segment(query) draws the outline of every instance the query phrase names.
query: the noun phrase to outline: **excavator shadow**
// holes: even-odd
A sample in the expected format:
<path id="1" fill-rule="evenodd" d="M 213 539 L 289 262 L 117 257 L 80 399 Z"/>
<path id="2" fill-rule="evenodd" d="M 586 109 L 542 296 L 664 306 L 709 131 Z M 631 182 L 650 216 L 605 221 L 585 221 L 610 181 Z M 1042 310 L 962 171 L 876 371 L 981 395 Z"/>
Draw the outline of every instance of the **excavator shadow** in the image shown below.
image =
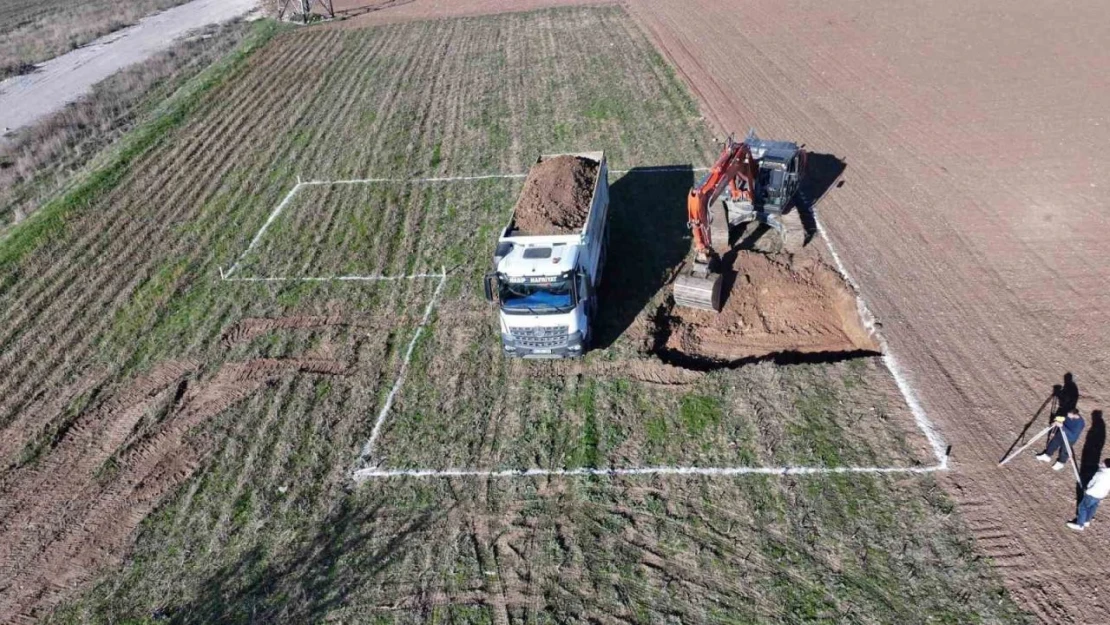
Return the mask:
<path id="1" fill-rule="evenodd" d="M 600 305 L 594 347 L 603 349 L 612 345 L 631 325 L 645 307 L 667 283 L 672 269 L 680 264 L 690 250 L 691 236 L 686 224 L 686 198 L 695 181 L 695 173 L 690 165 L 637 168 L 630 170 L 610 185 L 610 231 L 605 270 L 599 290 Z"/>
<path id="2" fill-rule="evenodd" d="M 834 155 L 819 153 L 808 153 L 805 168 L 805 174 L 801 181 L 793 202 L 786 208 L 788 213 L 792 206 L 797 208 L 799 217 L 803 227 L 805 235 L 803 246 L 808 245 L 818 231 L 814 207 L 835 184 L 838 189 L 846 182 L 840 178 L 846 167 L 846 162 Z"/>

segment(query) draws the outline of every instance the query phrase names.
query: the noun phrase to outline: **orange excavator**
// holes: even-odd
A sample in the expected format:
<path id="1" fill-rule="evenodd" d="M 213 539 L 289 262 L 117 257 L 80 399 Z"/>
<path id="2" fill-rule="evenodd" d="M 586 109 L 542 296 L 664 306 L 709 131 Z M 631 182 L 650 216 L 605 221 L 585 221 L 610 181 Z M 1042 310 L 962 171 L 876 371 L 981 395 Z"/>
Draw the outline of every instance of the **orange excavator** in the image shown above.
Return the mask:
<path id="1" fill-rule="evenodd" d="M 692 231 L 695 256 L 691 268 L 676 279 L 673 292 L 676 305 L 718 312 L 722 303 L 720 257 L 729 250 L 730 227 L 758 221 L 776 230 L 784 238 L 786 231 L 779 219 L 796 193 L 804 171 L 806 153 L 795 143 L 760 140 L 752 130 L 742 143 L 729 136 L 716 162 L 699 184 L 691 189 L 687 202 L 688 224 Z"/>

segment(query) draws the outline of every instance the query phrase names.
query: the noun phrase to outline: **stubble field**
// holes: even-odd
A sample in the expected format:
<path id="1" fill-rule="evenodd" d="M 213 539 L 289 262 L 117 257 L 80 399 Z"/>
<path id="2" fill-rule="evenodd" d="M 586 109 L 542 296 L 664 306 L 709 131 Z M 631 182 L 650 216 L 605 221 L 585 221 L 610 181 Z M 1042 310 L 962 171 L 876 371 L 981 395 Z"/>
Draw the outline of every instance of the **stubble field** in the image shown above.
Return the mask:
<path id="1" fill-rule="evenodd" d="M 0 421 L 3 438 L 0 620 L 48 615 L 54 623 L 120 620 L 187 622 L 567 622 L 1014 622 L 1021 619 L 986 566 L 973 557 L 969 535 L 931 475 L 381 477 L 352 482 L 355 468 L 507 470 L 662 466 L 927 466 L 935 460 L 879 359 L 769 361 L 710 370 L 682 369 L 652 355 L 652 331 L 668 279 L 689 248 L 681 207 L 695 171 L 651 172 L 643 167 L 703 165 L 713 157 L 712 137 L 671 70 L 619 7 L 566 9 L 348 30 L 309 29 L 277 35 L 257 51 L 242 50 L 183 106 L 166 134 L 72 200 L 47 208 L 2 248 Z M 520 363 L 501 358 L 492 310 L 480 297 L 479 280 L 521 181 L 515 178 L 436 182 L 407 180 L 525 171 L 536 154 L 604 147 L 617 174 L 612 177 L 612 251 L 602 295 L 601 349 L 577 363 Z M 412 362 L 369 458 L 363 451 L 411 344 Z M 253 246 L 251 241 L 299 180 L 369 179 L 391 182 L 302 186 Z M 443 267 L 448 277 L 393 281 L 306 281 L 297 278 L 435 273 Z"/>

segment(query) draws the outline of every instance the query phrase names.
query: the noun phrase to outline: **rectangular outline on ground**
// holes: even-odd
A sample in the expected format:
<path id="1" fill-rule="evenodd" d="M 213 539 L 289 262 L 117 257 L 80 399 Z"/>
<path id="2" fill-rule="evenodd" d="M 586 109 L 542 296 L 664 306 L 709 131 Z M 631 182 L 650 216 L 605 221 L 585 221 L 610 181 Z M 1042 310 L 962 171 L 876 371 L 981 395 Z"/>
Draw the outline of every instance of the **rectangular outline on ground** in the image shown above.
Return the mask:
<path id="1" fill-rule="evenodd" d="M 258 277 L 238 278 L 233 276 L 249 253 L 256 247 L 265 233 L 285 209 L 301 188 L 308 186 L 326 186 L 388 184 L 406 184 L 460 182 L 496 179 L 524 179 L 528 174 L 499 173 L 438 177 L 412 178 L 377 178 L 322 180 L 301 180 L 298 176 L 298 181 L 271 213 L 244 250 L 237 258 L 228 271 L 218 270 L 223 281 L 266 282 L 297 281 L 372 281 L 405 279 L 421 277 L 437 277 L 439 274 L 418 274 L 411 276 L 362 276 L 352 275 L 321 277 Z M 709 170 L 704 167 L 659 166 L 638 168 L 634 170 L 609 170 L 610 174 L 646 173 L 689 172 L 704 172 Z"/>
<path id="2" fill-rule="evenodd" d="M 220 280 L 230 282 L 346 281 L 355 282 L 372 282 L 438 278 L 439 282 L 406 349 L 398 375 L 377 417 L 369 439 L 364 445 L 358 460 L 363 466 L 354 470 L 351 476 L 355 482 L 376 478 L 407 477 L 429 477 L 436 478 L 465 477 L 502 478 L 544 476 L 569 476 L 702 475 L 707 476 L 772 475 L 899 474 L 923 474 L 948 470 L 948 459 L 945 444 L 917 398 L 915 391 L 902 371 L 885 338 L 876 326 L 876 320 L 863 298 L 861 288 L 848 272 L 813 207 L 813 215 L 817 231 L 826 245 L 840 274 L 854 291 L 861 320 L 879 343 L 884 366 L 888 369 L 914 418 L 915 424 L 925 437 L 934 454 L 937 464 L 923 467 L 809 467 L 805 466 L 745 467 L 655 466 L 648 467 L 549 469 L 538 468 L 501 470 L 456 468 L 440 469 L 386 469 L 370 466 L 375 445 L 395 400 L 404 383 L 415 344 L 425 329 L 448 277 L 445 267 L 438 273 L 418 273 L 407 275 L 361 275 L 286 277 L 233 277 L 247 254 L 255 248 L 266 231 L 281 214 L 298 191 L 305 186 L 371 184 L 408 184 L 525 178 L 527 174 L 513 173 L 420 178 L 378 178 L 298 181 L 271 213 L 246 248 L 227 272 L 220 269 Z M 708 168 L 678 167 L 649 167 L 634 169 L 636 174 L 686 171 L 703 172 Z M 634 170 L 609 170 L 613 174 L 628 174 Z"/>

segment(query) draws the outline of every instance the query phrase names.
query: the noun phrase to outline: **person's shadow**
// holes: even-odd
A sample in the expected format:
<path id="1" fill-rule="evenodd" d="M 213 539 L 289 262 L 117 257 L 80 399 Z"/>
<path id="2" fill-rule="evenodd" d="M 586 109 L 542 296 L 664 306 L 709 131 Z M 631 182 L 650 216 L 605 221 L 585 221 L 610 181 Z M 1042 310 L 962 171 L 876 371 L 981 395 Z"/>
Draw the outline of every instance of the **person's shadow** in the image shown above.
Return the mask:
<path id="1" fill-rule="evenodd" d="M 1082 499 L 1086 485 L 1102 465 L 1101 458 L 1106 438 L 1106 424 L 1101 410 L 1096 410 L 1091 412 L 1091 424 L 1083 445 L 1079 458 L 1080 484 L 1077 484 L 1077 501 Z"/>
<path id="2" fill-rule="evenodd" d="M 1041 415 L 1048 409 L 1047 415 L 1048 419 L 1046 425 L 1051 425 L 1056 410 L 1057 402 L 1057 398 L 1061 390 L 1061 385 L 1054 385 L 1052 392 L 1035 412 L 1030 419 L 1023 427 L 1021 431 L 1011 445 L 1008 450 L 1004 453 L 1000 462 L 1006 461 L 1014 450 L 1026 442 L 1026 437 L 1030 429 L 1038 420 Z"/>

